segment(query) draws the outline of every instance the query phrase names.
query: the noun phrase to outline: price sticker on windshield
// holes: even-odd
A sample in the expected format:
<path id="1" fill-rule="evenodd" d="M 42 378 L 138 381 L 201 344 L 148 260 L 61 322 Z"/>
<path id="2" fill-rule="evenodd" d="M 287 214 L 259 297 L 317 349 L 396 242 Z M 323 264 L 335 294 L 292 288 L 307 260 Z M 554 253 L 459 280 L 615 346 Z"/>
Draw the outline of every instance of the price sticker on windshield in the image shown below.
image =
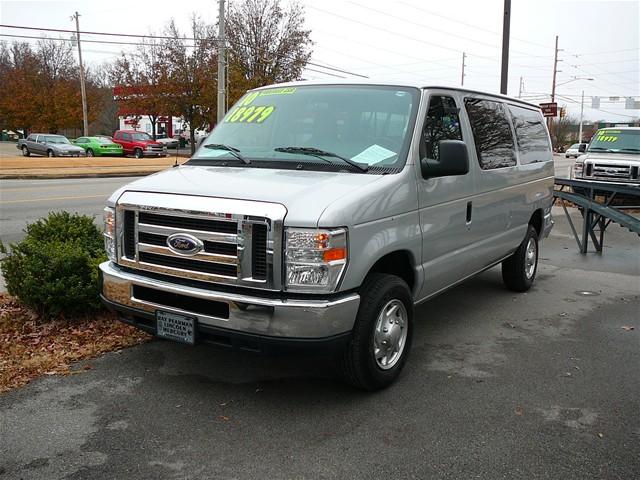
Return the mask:
<path id="1" fill-rule="evenodd" d="M 597 141 L 604 142 L 615 142 L 618 140 L 618 136 L 614 135 L 597 134 L 599 135 L 596 138 Z"/>
<path id="2" fill-rule="evenodd" d="M 263 123 L 275 110 L 275 106 L 254 106 L 251 105 L 247 106 L 240 106 L 229 112 L 229 113 L 225 118 L 225 123 Z"/>

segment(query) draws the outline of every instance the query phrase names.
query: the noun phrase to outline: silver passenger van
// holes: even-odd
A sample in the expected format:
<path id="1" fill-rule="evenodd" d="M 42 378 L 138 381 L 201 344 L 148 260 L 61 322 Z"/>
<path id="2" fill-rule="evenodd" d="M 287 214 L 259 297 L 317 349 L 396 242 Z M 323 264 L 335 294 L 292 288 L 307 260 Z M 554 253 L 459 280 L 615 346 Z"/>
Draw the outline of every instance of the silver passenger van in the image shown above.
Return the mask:
<path id="1" fill-rule="evenodd" d="M 373 391 L 390 385 L 400 373 L 408 355 L 415 326 L 414 307 L 462 281 L 501 262 L 505 287 L 520 292 L 528 291 L 536 277 L 539 243 L 552 229 L 553 158 L 546 124 L 537 106 L 508 97 L 456 88 L 388 83 L 298 82 L 259 88 L 244 95 L 185 164 L 133 182 L 112 194 L 105 210 L 105 245 L 110 260 L 101 265 L 102 300 L 126 322 L 159 336 L 191 344 L 202 341 L 260 351 L 284 345 L 333 348 L 344 378 L 357 387 Z"/>

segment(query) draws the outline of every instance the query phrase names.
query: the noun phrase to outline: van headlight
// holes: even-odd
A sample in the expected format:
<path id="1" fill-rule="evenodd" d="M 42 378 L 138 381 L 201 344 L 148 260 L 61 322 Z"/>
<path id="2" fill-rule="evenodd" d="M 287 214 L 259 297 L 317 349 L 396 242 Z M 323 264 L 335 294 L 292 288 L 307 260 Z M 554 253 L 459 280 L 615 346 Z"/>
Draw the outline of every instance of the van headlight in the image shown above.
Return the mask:
<path id="1" fill-rule="evenodd" d="M 579 178 L 583 176 L 584 163 L 581 161 L 576 161 L 573 167 L 573 173 L 575 177 Z"/>
<path id="2" fill-rule="evenodd" d="M 116 250 L 116 234 L 115 209 L 111 207 L 107 207 L 103 210 L 104 230 L 104 242 L 107 255 L 110 260 L 115 262 L 117 257 Z"/>
<path id="3" fill-rule="evenodd" d="M 335 291 L 341 278 L 348 260 L 347 232 L 345 228 L 333 229 L 321 229 L 287 228 L 285 232 L 285 286 L 287 291 L 329 293 Z"/>

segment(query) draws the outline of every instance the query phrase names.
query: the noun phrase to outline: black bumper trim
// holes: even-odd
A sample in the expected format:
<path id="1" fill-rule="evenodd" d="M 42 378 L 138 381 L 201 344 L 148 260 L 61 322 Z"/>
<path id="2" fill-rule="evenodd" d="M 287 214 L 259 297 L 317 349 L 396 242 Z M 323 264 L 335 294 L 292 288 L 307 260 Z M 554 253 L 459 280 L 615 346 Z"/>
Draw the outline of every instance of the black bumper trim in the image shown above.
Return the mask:
<path id="1" fill-rule="evenodd" d="M 344 349 L 351 338 L 351 331 L 329 337 L 313 338 L 279 337 L 250 333 L 198 324 L 196 334 L 196 343 L 206 343 L 240 350 L 263 353 L 272 353 L 284 351 L 317 350 L 333 351 Z M 153 313 L 122 305 L 111 301 L 100 295 L 102 302 L 109 310 L 118 314 L 118 319 L 123 322 L 145 331 L 156 336 L 156 319 Z"/>

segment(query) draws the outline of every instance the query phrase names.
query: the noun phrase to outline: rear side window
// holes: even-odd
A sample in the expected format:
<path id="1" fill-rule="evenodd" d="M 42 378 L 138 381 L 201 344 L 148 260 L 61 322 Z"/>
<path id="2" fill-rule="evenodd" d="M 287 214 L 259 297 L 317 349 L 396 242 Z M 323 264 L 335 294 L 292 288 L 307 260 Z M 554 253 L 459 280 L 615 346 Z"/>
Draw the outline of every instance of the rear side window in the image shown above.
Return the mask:
<path id="1" fill-rule="evenodd" d="M 499 102 L 473 98 L 465 98 L 465 107 L 469 116 L 480 167 L 485 170 L 516 166 L 515 146 L 510 124 L 503 104 Z"/>
<path id="2" fill-rule="evenodd" d="M 509 108 L 512 116 L 520 158 L 521 164 L 528 164 L 538 162 L 552 161 L 553 158 L 549 138 L 541 116 L 539 112 L 521 107 L 510 105 Z M 571 148 L 578 148 L 579 144 L 575 144 Z"/>
<path id="3" fill-rule="evenodd" d="M 121 133 L 120 135 L 122 140 L 127 140 L 127 141 L 131 140 L 131 134 L 127 133 Z"/>
<path id="4" fill-rule="evenodd" d="M 34 141 L 36 140 L 36 136 L 34 135 L 29 135 L 27 138 L 28 141 Z"/>
<path id="5" fill-rule="evenodd" d="M 432 159 L 439 160 L 439 140 L 462 140 L 462 137 L 459 118 L 459 111 L 453 98 L 448 96 L 443 96 L 435 95 L 430 97 L 428 110 L 422 134 L 422 138 L 423 144 L 420 146 L 425 150 L 420 153 L 427 158 Z"/>

